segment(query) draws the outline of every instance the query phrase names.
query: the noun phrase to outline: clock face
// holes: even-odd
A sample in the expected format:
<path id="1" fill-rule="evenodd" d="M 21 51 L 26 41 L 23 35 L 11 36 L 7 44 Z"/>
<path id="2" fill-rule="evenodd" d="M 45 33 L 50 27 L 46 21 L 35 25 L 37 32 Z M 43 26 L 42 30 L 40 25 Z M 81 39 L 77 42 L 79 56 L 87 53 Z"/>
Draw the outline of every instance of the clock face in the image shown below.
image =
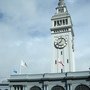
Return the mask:
<path id="1" fill-rule="evenodd" d="M 54 44 L 55 48 L 59 49 L 63 49 L 67 44 L 67 42 L 64 38 L 60 37 L 58 38 L 54 41 Z"/>

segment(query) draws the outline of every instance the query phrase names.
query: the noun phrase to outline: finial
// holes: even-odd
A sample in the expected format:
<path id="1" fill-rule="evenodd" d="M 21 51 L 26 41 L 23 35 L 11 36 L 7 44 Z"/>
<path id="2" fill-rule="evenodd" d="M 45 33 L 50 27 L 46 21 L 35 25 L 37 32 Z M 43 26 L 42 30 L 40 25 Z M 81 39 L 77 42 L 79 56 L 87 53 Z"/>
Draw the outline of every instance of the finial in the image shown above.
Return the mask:
<path id="1" fill-rule="evenodd" d="M 64 0 L 59 0 L 58 6 L 64 6 L 65 5 Z"/>

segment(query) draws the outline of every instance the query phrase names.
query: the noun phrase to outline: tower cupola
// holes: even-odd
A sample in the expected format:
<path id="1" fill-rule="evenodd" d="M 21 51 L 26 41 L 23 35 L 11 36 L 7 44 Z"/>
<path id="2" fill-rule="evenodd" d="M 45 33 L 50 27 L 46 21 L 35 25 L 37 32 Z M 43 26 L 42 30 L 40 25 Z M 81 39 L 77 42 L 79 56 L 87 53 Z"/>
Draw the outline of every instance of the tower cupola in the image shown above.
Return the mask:
<path id="1" fill-rule="evenodd" d="M 58 5 L 56 9 L 57 10 L 57 14 L 62 14 L 67 12 L 67 10 L 66 6 L 64 2 L 64 0 L 59 0 Z"/>
<path id="2" fill-rule="evenodd" d="M 64 0 L 59 0 L 58 6 L 61 7 L 61 6 L 65 6 Z"/>

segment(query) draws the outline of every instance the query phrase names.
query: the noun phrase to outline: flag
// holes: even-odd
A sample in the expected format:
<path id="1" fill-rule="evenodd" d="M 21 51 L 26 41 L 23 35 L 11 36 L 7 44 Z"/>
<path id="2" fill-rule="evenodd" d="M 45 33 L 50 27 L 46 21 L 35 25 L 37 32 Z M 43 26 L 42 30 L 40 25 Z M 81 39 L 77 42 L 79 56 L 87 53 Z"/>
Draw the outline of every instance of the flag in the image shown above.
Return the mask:
<path id="1" fill-rule="evenodd" d="M 56 64 L 60 63 L 63 67 L 65 65 L 61 62 L 63 61 L 59 61 L 55 60 L 55 64 Z"/>
<path id="2" fill-rule="evenodd" d="M 62 61 L 57 62 L 60 63 L 63 67 L 64 65 L 62 62 Z"/>
<path id="3" fill-rule="evenodd" d="M 15 70 L 12 72 L 17 73 L 17 71 Z"/>
<path id="4" fill-rule="evenodd" d="M 27 63 L 22 60 L 21 62 L 21 66 L 26 67 L 27 67 Z"/>

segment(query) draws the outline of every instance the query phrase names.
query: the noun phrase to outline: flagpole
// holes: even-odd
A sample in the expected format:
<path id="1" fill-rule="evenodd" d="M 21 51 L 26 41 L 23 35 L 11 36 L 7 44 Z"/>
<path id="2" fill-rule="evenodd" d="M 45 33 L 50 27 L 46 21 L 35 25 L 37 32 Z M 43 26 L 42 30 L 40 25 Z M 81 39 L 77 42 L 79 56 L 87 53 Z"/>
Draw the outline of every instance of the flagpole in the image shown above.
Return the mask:
<path id="1" fill-rule="evenodd" d="M 20 66 L 20 74 L 22 74 L 22 70 L 23 68 L 27 68 L 27 63 L 22 60 Z"/>
<path id="2" fill-rule="evenodd" d="M 20 65 L 20 75 L 21 73 L 21 63 Z"/>
<path id="3" fill-rule="evenodd" d="M 22 74 L 22 63 L 23 61 L 21 59 L 20 66 L 20 74 Z"/>

